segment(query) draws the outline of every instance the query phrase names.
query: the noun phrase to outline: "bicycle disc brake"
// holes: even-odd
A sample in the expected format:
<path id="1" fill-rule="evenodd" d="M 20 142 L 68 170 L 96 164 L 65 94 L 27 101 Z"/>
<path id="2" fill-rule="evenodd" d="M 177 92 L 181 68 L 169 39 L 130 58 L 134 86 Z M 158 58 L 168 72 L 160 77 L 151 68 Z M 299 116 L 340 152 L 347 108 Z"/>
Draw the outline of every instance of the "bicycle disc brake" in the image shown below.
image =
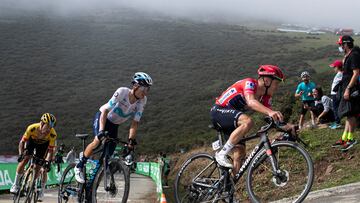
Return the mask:
<path id="1" fill-rule="evenodd" d="M 284 187 L 287 183 L 289 179 L 289 172 L 285 170 L 282 170 L 281 172 L 276 175 L 272 177 L 272 181 L 276 186 L 280 187 Z"/>

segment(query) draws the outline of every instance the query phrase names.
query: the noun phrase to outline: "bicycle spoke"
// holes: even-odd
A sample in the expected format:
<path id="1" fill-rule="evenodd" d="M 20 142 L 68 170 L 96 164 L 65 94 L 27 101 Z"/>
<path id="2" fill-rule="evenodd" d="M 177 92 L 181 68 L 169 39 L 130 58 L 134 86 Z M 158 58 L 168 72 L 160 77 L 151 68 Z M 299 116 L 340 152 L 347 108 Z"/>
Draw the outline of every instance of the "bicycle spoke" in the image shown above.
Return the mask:
<path id="1" fill-rule="evenodd" d="M 307 154 L 291 144 L 278 144 L 274 151 L 276 160 L 277 158 L 277 166 L 280 171 L 278 175 L 274 176 L 273 173 L 270 160 L 268 157 L 257 167 L 253 167 L 249 169 L 248 180 L 247 186 L 251 193 L 257 201 L 264 202 L 272 201 L 292 197 L 302 199 L 304 190 L 307 193 L 312 184 L 313 172 L 312 163 L 310 158 L 306 156 Z M 267 156 L 264 152 L 261 156 Z"/>
<path id="2" fill-rule="evenodd" d="M 129 189 L 129 176 L 130 176 L 126 167 L 122 162 L 118 161 L 119 162 L 112 162 L 113 166 L 108 167 L 116 167 L 107 173 L 107 177 L 105 177 L 103 170 L 99 173 L 93 188 L 93 192 L 95 192 L 93 196 L 97 202 L 126 202 L 128 197 Z M 107 179 L 107 185 L 105 189 L 104 184 L 104 178 L 108 178 Z"/>
<path id="3" fill-rule="evenodd" d="M 211 156 L 206 154 L 199 154 L 192 157 L 191 161 L 187 161 L 185 166 L 183 166 L 176 179 L 175 193 L 178 202 L 184 202 L 188 203 L 193 202 L 213 202 L 217 197 L 217 193 L 220 186 L 220 170 L 218 169 L 216 164 Z"/>

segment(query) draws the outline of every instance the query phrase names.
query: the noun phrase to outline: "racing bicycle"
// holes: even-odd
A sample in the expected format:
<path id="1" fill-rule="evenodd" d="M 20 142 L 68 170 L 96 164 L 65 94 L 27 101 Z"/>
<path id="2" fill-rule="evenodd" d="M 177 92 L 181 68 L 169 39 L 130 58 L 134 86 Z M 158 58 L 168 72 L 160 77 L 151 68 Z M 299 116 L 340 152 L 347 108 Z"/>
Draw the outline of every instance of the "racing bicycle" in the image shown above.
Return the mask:
<path id="1" fill-rule="evenodd" d="M 265 118 L 266 124 L 258 132 L 241 140 L 242 143 L 260 137 L 260 141 L 248 156 L 238 171 L 232 175 L 231 169 L 220 166 L 216 161 L 213 155 L 205 153 L 194 154 L 183 163 L 178 173 L 174 184 L 175 192 L 175 199 L 177 203 L 220 202 L 235 202 L 238 195 L 235 188 L 235 185 L 247 170 L 246 178 L 246 189 L 252 202 L 269 202 L 287 198 L 287 201 L 299 203 L 303 201 L 310 191 L 313 183 L 314 176 L 313 163 L 309 154 L 299 142 L 300 138 L 296 136 L 295 141 L 281 141 L 275 140 L 271 142 L 268 136 L 268 131 L 274 128 L 282 132 L 281 126 L 270 117 Z M 213 146 L 214 150 L 222 149 L 223 131 L 218 127 L 214 127 L 217 131 L 219 139 Z"/>
<path id="2" fill-rule="evenodd" d="M 130 183 L 130 178 L 128 169 L 120 159 L 112 158 L 110 156 L 110 148 L 118 143 L 127 144 L 126 142 L 123 142 L 116 138 L 110 138 L 106 136 L 100 149 L 94 151 L 94 154 L 101 152 L 101 158 L 97 160 L 88 159 L 87 167 L 83 167 L 84 172 L 86 179 L 84 184 L 78 183 L 75 179 L 74 167 L 76 166 L 76 163 L 70 163 L 65 170 L 61 178 L 58 194 L 58 203 L 67 202 L 86 202 L 90 203 L 103 202 L 119 202 L 126 203 L 128 198 Z M 83 152 L 85 149 L 85 141 L 89 134 L 76 134 L 76 137 L 82 139 L 83 145 Z M 88 167 L 88 172 L 86 172 Z"/>

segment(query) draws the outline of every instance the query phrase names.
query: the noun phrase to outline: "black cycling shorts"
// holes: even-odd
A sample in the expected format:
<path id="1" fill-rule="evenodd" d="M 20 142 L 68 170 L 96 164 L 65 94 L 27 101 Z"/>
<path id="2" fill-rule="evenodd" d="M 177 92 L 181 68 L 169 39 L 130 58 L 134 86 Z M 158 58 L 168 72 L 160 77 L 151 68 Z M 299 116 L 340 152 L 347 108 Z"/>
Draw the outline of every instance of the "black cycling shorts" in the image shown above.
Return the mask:
<path id="1" fill-rule="evenodd" d="M 31 137 L 25 144 L 25 155 L 33 155 L 38 158 L 43 159 L 45 159 L 45 156 L 47 152 L 49 144 L 49 141 L 42 144 L 39 144 L 35 143 L 33 139 Z M 34 153 L 34 149 L 36 149 L 35 154 Z"/>
<path id="2" fill-rule="evenodd" d="M 226 141 L 229 139 L 231 133 L 238 127 L 237 123 L 238 119 L 243 112 L 234 109 L 221 107 L 221 106 L 214 105 L 211 109 L 210 112 L 211 120 L 214 126 L 219 126 L 224 133 L 224 137 Z"/>
<path id="3" fill-rule="evenodd" d="M 314 107 L 315 105 L 315 101 L 313 100 L 304 100 L 302 103 L 300 112 L 302 116 L 303 115 L 304 115 L 306 114 L 308 109 L 304 108 L 305 106 L 306 105 L 310 107 Z"/>
<path id="4" fill-rule="evenodd" d="M 107 118 L 105 125 L 104 131 L 106 131 L 107 132 L 109 137 L 112 138 L 117 138 L 118 136 L 118 126 L 120 125 L 114 124 L 109 120 Z M 98 135 L 99 131 L 99 122 L 101 113 L 99 110 L 95 115 L 93 123 L 93 130 L 94 136 L 97 136 L 99 140 L 100 140 L 104 137 L 100 137 L 96 135 Z M 109 143 L 109 154 L 112 155 L 115 150 L 116 146 L 116 143 Z"/>

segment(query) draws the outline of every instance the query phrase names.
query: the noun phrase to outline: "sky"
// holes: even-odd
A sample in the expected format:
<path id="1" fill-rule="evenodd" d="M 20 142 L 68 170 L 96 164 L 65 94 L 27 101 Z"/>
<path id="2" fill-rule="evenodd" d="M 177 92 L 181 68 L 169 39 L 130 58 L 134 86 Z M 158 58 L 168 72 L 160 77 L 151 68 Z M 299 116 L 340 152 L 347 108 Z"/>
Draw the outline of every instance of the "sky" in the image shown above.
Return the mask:
<path id="1" fill-rule="evenodd" d="M 97 9 L 123 7 L 130 7 L 141 11 L 156 12 L 171 17 L 189 18 L 194 20 L 207 18 L 217 20 L 221 19 L 232 22 L 242 21 L 245 19 L 254 19 L 280 22 L 284 23 L 303 24 L 320 27 L 324 26 L 344 28 L 353 28 L 360 31 L 360 0 L 354 0 L 341 1 L 337 0 L 15 0 L 0 0 L 0 7 L 13 7 L 28 10 L 45 10 L 63 15 L 74 15 L 79 14 L 90 9 Z"/>

